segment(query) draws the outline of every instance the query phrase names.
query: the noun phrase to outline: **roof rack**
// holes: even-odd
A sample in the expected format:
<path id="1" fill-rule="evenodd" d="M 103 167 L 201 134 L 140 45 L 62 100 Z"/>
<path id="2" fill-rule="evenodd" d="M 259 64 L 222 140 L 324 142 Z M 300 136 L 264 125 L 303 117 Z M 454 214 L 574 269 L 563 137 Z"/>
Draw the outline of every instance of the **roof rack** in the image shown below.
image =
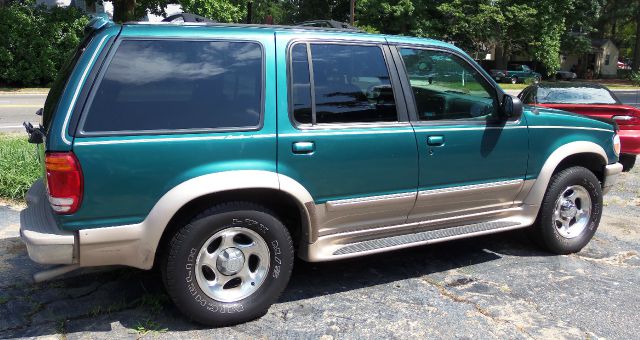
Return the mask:
<path id="1" fill-rule="evenodd" d="M 334 20 L 330 19 L 324 19 L 322 20 L 310 20 L 295 24 L 294 26 L 308 27 L 331 28 L 347 30 L 361 31 L 359 29 L 347 23 Z"/>
<path id="2" fill-rule="evenodd" d="M 197 15 L 188 13 L 180 13 L 168 17 L 159 22 L 139 21 L 131 21 L 123 23 L 126 25 L 178 25 L 183 24 L 187 26 L 195 25 L 200 26 L 240 27 L 266 28 L 273 29 L 298 29 L 322 31 L 339 31 L 353 33 L 363 33 L 365 32 L 351 25 L 334 20 L 317 20 L 307 21 L 292 25 L 249 24 L 239 23 L 221 23 L 211 19 Z"/>
<path id="3" fill-rule="evenodd" d="M 172 15 L 162 20 L 162 22 L 166 22 L 171 23 L 175 22 L 196 23 L 217 23 L 217 21 L 201 16 L 189 13 L 177 13 L 179 14 Z"/>

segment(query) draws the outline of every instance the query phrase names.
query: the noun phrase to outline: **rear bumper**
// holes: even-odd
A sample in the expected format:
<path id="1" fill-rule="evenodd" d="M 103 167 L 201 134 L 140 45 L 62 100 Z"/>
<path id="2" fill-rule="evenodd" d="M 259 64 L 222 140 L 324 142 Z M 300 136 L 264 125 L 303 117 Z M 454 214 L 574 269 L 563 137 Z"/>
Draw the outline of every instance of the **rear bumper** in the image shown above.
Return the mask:
<path id="1" fill-rule="evenodd" d="M 617 181 L 618 175 L 622 172 L 623 166 L 619 163 L 609 164 L 609 165 L 605 166 L 604 175 L 604 179 L 602 184 L 603 188 L 602 189 L 603 195 L 609 192 L 610 190 Z"/>
<path id="2" fill-rule="evenodd" d="M 30 258 L 37 263 L 46 264 L 73 264 L 78 262 L 77 250 L 78 238 L 76 233 L 60 230 L 58 227 L 49 204 L 44 184 L 42 180 L 38 180 L 32 186 L 26 195 L 27 207 L 20 214 L 20 237 L 25 244 Z"/>
<path id="3" fill-rule="evenodd" d="M 640 130 L 619 130 L 618 134 L 620 137 L 622 148 L 621 153 L 638 155 L 640 152 Z"/>

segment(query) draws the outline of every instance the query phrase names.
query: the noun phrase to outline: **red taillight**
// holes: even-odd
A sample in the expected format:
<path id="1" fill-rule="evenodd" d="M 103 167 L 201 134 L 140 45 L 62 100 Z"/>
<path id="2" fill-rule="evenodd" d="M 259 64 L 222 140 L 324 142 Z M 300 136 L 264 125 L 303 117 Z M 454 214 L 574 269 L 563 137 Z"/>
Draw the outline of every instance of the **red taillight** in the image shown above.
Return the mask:
<path id="1" fill-rule="evenodd" d="M 82 200 L 83 188 L 83 180 L 81 168 L 77 159 L 73 153 L 70 152 L 66 153 L 47 153 L 45 158 L 46 170 L 49 198 L 50 203 L 54 211 L 59 214 L 71 214 L 76 212 Z"/>

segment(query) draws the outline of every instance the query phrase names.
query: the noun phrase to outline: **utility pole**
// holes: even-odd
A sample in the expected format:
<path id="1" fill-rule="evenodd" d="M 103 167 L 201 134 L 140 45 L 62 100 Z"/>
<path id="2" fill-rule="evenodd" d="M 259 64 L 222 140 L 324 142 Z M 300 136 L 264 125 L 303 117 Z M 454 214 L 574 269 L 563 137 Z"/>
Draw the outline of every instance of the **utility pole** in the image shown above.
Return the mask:
<path id="1" fill-rule="evenodd" d="M 353 27 L 355 24 L 355 0 L 350 0 L 350 23 Z"/>

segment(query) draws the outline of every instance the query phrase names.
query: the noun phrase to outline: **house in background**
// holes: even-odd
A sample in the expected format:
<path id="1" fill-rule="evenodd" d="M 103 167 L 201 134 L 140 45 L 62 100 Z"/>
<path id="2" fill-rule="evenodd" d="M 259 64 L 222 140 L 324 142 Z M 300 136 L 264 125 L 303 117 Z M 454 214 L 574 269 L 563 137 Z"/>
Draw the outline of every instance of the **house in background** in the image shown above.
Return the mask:
<path id="1" fill-rule="evenodd" d="M 617 77 L 617 65 L 619 54 L 619 50 L 615 44 L 609 39 L 591 39 L 591 49 L 585 53 L 579 54 L 562 54 L 560 58 L 561 64 L 561 70 L 568 71 L 573 71 L 577 74 L 579 78 L 587 78 L 591 75 L 592 78 L 613 78 Z"/>

